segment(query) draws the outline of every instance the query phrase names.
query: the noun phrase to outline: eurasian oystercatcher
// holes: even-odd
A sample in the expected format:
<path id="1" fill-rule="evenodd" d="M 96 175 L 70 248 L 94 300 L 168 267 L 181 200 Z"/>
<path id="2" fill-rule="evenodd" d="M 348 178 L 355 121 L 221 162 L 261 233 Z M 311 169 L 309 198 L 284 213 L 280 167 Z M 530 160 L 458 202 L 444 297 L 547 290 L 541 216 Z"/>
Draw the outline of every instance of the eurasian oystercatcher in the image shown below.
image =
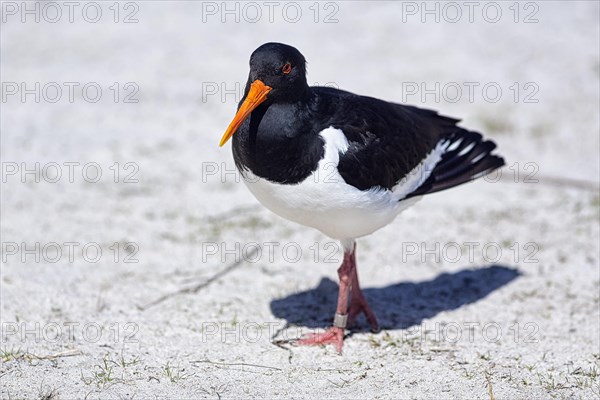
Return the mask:
<path id="1" fill-rule="evenodd" d="M 456 126 L 459 120 L 439 115 L 436 111 L 392 103 L 328 87 L 308 87 L 305 57 L 295 48 L 281 43 L 266 43 L 254 51 L 250 58 L 250 71 L 244 94 L 234 118 L 219 143 L 222 147 L 233 135 L 233 154 L 236 165 L 249 189 L 262 204 L 275 213 L 289 220 L 317 229 L 329 237 L 340 240 L 344 250 L 344 259 L 338 271 L 339 283 L 338 303 L 332 326 L 323 333 L 312 334 L 299 339 L 298 344 L 335 344 L 339 353 L 342 348 L 345 329 L 352 326 L 360 312 L 364 313 L 372 331 L 379 332 L 379 324 L 360 289 L 356 267 L 356 239 L 369 234 L 391 223 L 398 214 L 423 196 L 468 182 L 504 165 L 502 157 L 491 154 L 496 145 L 479 134 Z"/>

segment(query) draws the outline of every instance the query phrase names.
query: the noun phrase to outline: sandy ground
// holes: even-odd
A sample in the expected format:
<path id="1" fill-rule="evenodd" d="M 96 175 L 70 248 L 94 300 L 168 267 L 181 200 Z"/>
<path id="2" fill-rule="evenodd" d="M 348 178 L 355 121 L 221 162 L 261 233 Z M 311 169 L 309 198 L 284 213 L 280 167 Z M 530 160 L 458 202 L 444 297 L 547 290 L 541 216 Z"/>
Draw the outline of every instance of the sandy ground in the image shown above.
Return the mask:
<path id="1" fill-rule="evenodd" d="M 22 11 L 22 2 L 3 2 L 1 32 L 2 115 L 1 272 L 1 398 L 39 398 L 482 398 L 497 399 L 596 398 L 600 397 L 599 234 L 599 6 L 597 2 L 477 3 L 473 11 L 459 1 L 457 11 L 434 1 L 427 4 L 435 14 L 425 14 L 422 2 L 253 3 L 127 2 L 76 3 L 71 17 L 67 4 L 26 3 L 29 8 L 39 7 L 40 21 Z M 378 314 L 384 331 L 372 335 L 362 323 L 346 340 L 342 356 L 329 347 L 293 347 L 288 340 L 329 325 L 335 305 L 340 247 L 318 232 L 287 222 L 261 208 L 235 174 L 229 146 L 219 150 L 218 141 L 233 114 L 245 81 L 249 53 L 265 41 L 279 41 L 297 46 L 309 61 L 309 83 L 327 84 L 376 97 L 438 109 L 495 140 L 509 165 L 497 176 L 425 198 L 386 228 L 358 242 L 359 272 L 366 296 Z"/>

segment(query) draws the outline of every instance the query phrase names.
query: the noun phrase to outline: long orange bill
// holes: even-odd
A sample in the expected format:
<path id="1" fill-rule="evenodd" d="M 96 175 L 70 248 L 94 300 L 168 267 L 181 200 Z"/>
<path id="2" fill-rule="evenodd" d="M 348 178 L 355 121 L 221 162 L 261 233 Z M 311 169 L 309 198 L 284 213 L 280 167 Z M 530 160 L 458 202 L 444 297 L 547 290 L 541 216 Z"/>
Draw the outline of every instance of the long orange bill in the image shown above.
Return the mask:
<path id="1" fill-rule="evenodd" d="M 273 89 L 266 85 L 260 80 L 255 80 L 251 85 L 248 95 L 238 110 L 234 118 L 225 132 L 220 142 L 219 147 L 223 146 L 237 130 L 249 114 L 259 105 L 266 100 L 268 93 Z"/>

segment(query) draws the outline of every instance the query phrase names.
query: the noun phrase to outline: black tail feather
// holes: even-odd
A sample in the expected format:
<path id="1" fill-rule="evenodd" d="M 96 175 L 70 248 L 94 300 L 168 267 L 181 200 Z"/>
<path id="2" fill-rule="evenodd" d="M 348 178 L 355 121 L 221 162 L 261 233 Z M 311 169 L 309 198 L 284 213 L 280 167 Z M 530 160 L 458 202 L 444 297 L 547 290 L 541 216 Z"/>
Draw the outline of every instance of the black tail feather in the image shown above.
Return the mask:
<path id="1" fill-rule="evenodd" d="M 406 198 L 437 192 L 465 183 L 478 178 L 501 167 L 505 164 L 502 157 L 490 153 L 497 147 L 493 141 L 485 141 L 479 133 L 463 130 L 458 130 L 445 139 L 450 142 L 447 150 L 443 155 L 441 159 L 435 166 L 427 180 L 417 189 L 409 194 Z"/>
<path id="2" fill-rule="evenodd" d="M 473 146 L 464 154 L 450 159 L 445 163 L 439 166 L 439 170 L 438 180 L 443 180 L 449 178 L 469 169 L 477 162 L 488 155 L 497 146 L 492 142 L 486 141 L 477 143 Z"/>
<path id="3" fill-rule="evenodd" d="M 438 165 L 441 167 L 446 168 L 446 166 L 455 164 L 455 163 L 460 161 L 460 159 L 456 157 L 467 147 L 482 140 L 482 135 L 475 132 L 465 131 L 463 136 L 458 140 L 451 141 L 450 148 L 446 151 L 442 157 L 442 159 Z"/>

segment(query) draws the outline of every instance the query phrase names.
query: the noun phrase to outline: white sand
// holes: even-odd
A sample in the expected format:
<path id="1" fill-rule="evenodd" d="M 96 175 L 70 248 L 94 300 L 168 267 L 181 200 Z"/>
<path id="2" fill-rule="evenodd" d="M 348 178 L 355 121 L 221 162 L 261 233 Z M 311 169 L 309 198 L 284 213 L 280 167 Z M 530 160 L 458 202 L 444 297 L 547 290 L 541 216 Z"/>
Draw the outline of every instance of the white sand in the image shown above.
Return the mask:
<path id="1" fill-rule="evenodd" d="M 409 15 L 418 3 L 402 3 L 343 2 L 320 4 L 317 24 L 312 3 L 300 3 L 302 15 L 298 23 L 286 22 L 281 13 L 290 3 L 280 3 L 270 24 L 267 5 L 257 2 L 263 14 L 259 23 L 221 21 L 220 14 L 203 16 L 201 3 L 136 2 L 138 23 L 113 23 L 112 2 L 101 3 L 102 19 L 88 24 L 76 7 L 73 24 L 68 22 L 68 8 L 62 3 L 63 18 L 56 23 L 25 21 L 3 8 L 1 69 L 4 96 L 9 82 L 45 85 L 57 81 L 64 94 L 55 104 L 51 85 L 36 104 L 33 94 L 8 96 L 2 103 L 2 182 L 1 359 L 1 398 L 244 398 L 592 398 L 600 396 L 599 238 L 599 7 L 597 2 L 538 2 L 526 10 L 521 2 L 519 21 L 537 8 L 538 23 L 515 23 L 511 2 L 499 3 L 503 13 L 499 23 L 485 21 L 480 3 L 470 24 L 466 5 L 457 24 L 430 16 Z M 239 99 L 230 94 L 221 99 L 222 89 L 244 88 L 250 51 L 267 40 L 295 44 L 309 60 L 309 82 L 332 85 L 362 94 L 429 107 L 463 119 L 463 125 L 481 131 L 497 142 L 509 166 L 498 183 L 481 181 L 425 198 L 391 225 L 358 243 L 359 272 L 364 289 L 385 330 L 375 336 L 361 328 L 346 339 L 343 356 L 330 347 L 302 348 L 271 344 L 277 330 L 279 339 L 327 326 L 335 308 L 338 250 L 320 233 L 285 221 L 261 208 L 233 174 L 220 175 L 234 168 L 230 149 L 216 147 Z M 264 246 L 252 262 L 242 262 L 198 291 L 174 296 L 142 311 L 139 307 L 181 289 L 196 286 L 232 265 L 241 253 L 250 253 L 256 242 Z M 449 91 L 439 99 L 407 94 L 406 89 L 438 83 Z M 84 163 L 97 162 L 103 174 L 98 183 L 87 183 L 81 176 Z M 36 161 L 49 175 L 36 183 L 34 175 L 8 175 L 12 167 L 34 168 Z M 99 103 L 89 103 L 81 95 L 82 86 L 95 81 L 103 90 Z M 485 100 L 480 89 L 492 82 L 504 91 L 498 103 Z M 137 104 L 124 103 L 127 81 L 138 85 Z M 136 263 L 125 262 L 127 242 L 137 246 Z M 21 246 L 46 248 L 38 260 Z M 51 184 L 53 163 L 59 163 L 63 176 Z M 78 82 L 72 104 L 64 82 Z M 464 82 L 478 82 L 471 102 Z M 451 102 L 456 84 L 465 90 L 458 102 Z M 120 20 L 136 9 L 121 3 Z M 323 23 L 324 16 L 336 10 L 337 23 Z M 53 263 L 54 243 L 60 243 L 64 251 Z M 69 182 L 67 162 L 75 162 L 73 182 Z M 137 166 L 136 183 L 122 182 Z M 96 245 L 103 249 L 99 261 L 91 263 Z M 206 12 L 221 7 L 221 2 L 204 4 Z M 523 102 L 537 87 L 536 103 Z M 254 18 L 254 11 L 238 5 L 247 18 Z M 114 104 L 114 81 L 121 89 Z M 516 81 L 520 90 L 516 103 L 513 98 Z M 67 250 L 75 242 L 72 263 Z M 278 242 L 270 258 L 269 242 Z M 113 181 L 116 161 L 119 184 Z"/>

